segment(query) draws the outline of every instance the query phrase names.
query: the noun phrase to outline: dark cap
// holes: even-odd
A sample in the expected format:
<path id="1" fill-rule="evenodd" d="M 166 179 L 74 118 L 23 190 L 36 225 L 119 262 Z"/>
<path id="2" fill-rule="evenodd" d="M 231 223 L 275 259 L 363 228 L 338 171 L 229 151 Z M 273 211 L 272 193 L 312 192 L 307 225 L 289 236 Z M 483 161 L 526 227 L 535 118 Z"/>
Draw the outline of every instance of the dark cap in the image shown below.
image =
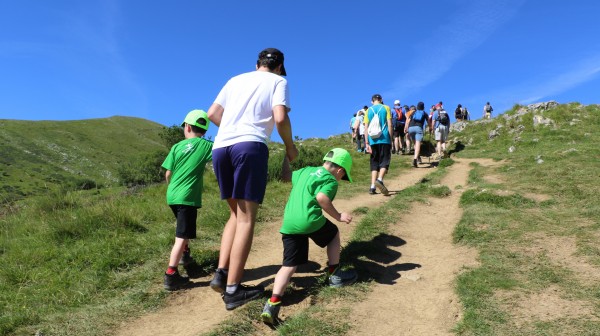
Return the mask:
<path id="1" fill-rule="evenodd" d="M 275 48 L 267 48 L 265 49 L 259 53 L 258 58 L 259 61 L 265 59 L 271 59 L 275 61 L 276 61 L 277 65 L 281 64 L 281 73 L 282 77 L 287 75 L 284 65 L 284 57 L 283 53 L 279 50 Z"/>
<path id="2" fill-rule="evenodd" d="M 374 100 L 383 101 L 382 96 L 379 94 L 374 94 L 372 97 L 372 101 Z"/>

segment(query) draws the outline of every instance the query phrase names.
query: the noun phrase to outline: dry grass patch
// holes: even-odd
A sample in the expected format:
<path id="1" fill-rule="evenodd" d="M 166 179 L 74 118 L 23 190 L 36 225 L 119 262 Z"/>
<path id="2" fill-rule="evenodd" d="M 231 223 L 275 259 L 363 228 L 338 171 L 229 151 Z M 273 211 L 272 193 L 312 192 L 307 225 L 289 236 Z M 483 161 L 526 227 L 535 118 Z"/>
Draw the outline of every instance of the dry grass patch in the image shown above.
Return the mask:
<path id="1" fill-rule="evenodd" d="M 511 250 L 533 257 L 542 254 L 546 256 L 552 264 L 571 271 L 577 280 L 586 285 L 592 285 L 600 281 L 600 269 L 589 262 L 587 257 L 583 256 L 578 253 L 577 241 L 575 237 L 561 236 L 552 236 L 542 233 L 532 233 L 525 238 L 532 243 L 513 246 Z"/>
<path id="2" fill-rule="evenodd" d="M 513 321 L 517 327 L 539 322 L 548 322 L 563 319 L 576 319 L 585 317 L 591 321 L 598 321 L 598 317 L 593 315 L 594 311 L 592 304 L 586 301 L 566 298 L 564 294 L 558 286 L 550 286 L 543 289 L 539 292 L 530 293 L 526 293 L 510 291 L 499 291 L 494 294 L 496 299 L 507 313 L 512 317 L 511 321 Z"/>

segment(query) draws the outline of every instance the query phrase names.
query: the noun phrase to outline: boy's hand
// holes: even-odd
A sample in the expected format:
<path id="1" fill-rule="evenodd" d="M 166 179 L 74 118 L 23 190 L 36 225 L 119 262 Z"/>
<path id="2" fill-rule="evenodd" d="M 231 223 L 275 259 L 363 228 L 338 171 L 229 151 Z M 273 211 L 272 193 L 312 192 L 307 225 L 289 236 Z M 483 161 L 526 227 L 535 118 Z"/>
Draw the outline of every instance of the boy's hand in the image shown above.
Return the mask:
<path id="1" fill-rule="evenodd" d="M 352 220 L 352 216 L 350 214 L 342 212 L 340 215 L 339 221 L 341 222 L 345 222 L 349 224 Z"/>

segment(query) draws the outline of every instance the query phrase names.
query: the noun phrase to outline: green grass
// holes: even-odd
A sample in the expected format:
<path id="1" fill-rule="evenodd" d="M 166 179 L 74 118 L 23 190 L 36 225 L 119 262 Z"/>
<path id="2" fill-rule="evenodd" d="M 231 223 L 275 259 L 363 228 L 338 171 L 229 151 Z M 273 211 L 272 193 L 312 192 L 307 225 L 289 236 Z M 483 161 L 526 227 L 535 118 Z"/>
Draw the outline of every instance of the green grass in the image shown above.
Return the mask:
<path id="1" fill-rule="evenodd" d="M 55 335 L 101 335 L 121 320 L 154 309 L 163 304 L 165 293 L 161 290 L 162 272 L 173 241 L 174 221 L 171 211 L 165 203 L 166 186 L 162 184 L 145 187 L 108 187 L 97 189 L 75 191 L 68 187 L 49 188 L 39 196 L 31 196 L 16 202 L 5 203 L 0 214 L 0 260 L 3 266 L 0 270 L 0 334 L 32 334 L 39 330 Z M 220 200 L 215 176 L 208 170 L 204 177 L 203 208 L 199 210 L 199 235 L 191 247 L 205 274 L 213 270 L 216 265 L 222 228 L 228 217 L 226 202 Z M 310 139 L 299 142 L 301 155 L 295 164 L 320 164 L 325 153 L 332 147 L 348 148 L 354 159 L 355 183 L 344 182 L 337 198 L 352 197 L 359 191 L 364 192 L 368 189 L 368 157 L 355 152 L 345 135 L 324 140 Z M 269 182 L 264 202 L 259 212 L 257 229 L 260 233 L 262 223 L 280 218 L 290 189 L 290 184 L 276 181 Z M 281 153 L 281 144 L 271 143 L 271 164 L 278 165 L 277 153 Z M 399 174 L 395 169 L 390 174 Z"/>
<path id="2" fill-rule="evenodd" d="M 39 330 L 51 335 L 104 335 L 121 321 L 161 307 L 167 295 L 161 289 L 161 276 L 173 239 L 174 221 L 165 201 L 165 185 L 130 188 L 110 186 L 110 165 L 121 149 L 126 158 L 132 153 L 108 141 L 131 132 L 125 140 L 141 145 L 140 154 L 160 145 L 154 134 L 161 128 L 149 123 L 133 132 L 128 118 L 111 118 L 72 125 L 50 122 L 20 122 L 1 120 L 0 138 L 7 143 L 0 157 L 1 207 L 0 218 L 0 335 L 30 335 Z M 471 246 L 479 251 L 480 266 L 466 270 L 456 279 L 456 288 L 464 308 L 464 318 L 454 329 L 459 335 L 598 335 L 600 330 L 600 319 L 583 316 L 565 317 L 553 321 L 527 320 L 519 325 L 515 322 L 512 308 L 498 299 L 498 292 L 509 293 L 522 297 L 554 286 L 560 290 L 560 298 L 590 303 L 595 317 L 600 316 L 600 286 L 586 281 L 567 264 L 557 264 L 555 250 L 542 244 L 550 238 L 559 240 L 572 239 L 577 243 L 572 257 L 596 268 L 600 267 L 599 229 L 600 203 L 595 202 L 600 174 L 599 123 L 600 107 L 571 104 L 543 112 L 556 126 L 533 127 L 533 111 L 511 120 L 499 117 L 488 123 L 471 122 L 463 132 L 452 135 L 466 147 L 454 146 L 455 155 L 460 158 L 490 158 L 504 161 L 497 169 L 472 164 L 467 185 L 461 186 L 463 215 L 453 234 L 455 243 Z M 396 195 L 383 206 L 373 209 L 359 207 L 352 212 L 365 215 L 342 252 L 342 263 L 355 266 L 360 273 L 367 254 L 380 249 L 387 230 L 385 217 L 409 208 L 411 202 L 446 196 L 451 190 L 439 183 L 453 160 L 445 159 L 426 178 Z M 330 309 L 331 302 L 358 300 L 369 292 L 369 274 L 360 274 L 365 281 L 339 291 L 331 291 L 322 280 L 311 292 L 311 307 L 288 319 L 278 332 L 284 335 L 336 335 L 345 333 L 349 327 L 348 311 Z M 227 204 L 220 200 L 214 175 L 208 171 L 205 176 L 204 206 L 199 213 L 199 235 L 191 247 L 205 275 L 215 267 L 221 231 L 228 216 Z M 346 148 L 352 153 L 355 183 L 342 182 L 337 198 L 345 198 L 366 192 L 369 186 L 368 157 L 353 151 L 348 134 L 326 139 L 307 139 L 300 142 L 302 156 L 296 164 L 318 163 L 326 151 L 334 147 Z M 258 300 L 237 310 L 211 334 L 216 335 L 256 335 L 256 313 L 264 304 Z M 289 184 L 272 180 L 259 215 L 258 232 L 262 223 L 280 218 L 290 188 Z M 75 191 L 73 185 L 58 186 L 77 179 L 100 181 L 101 188 Z M 32 123 L 47 133 L 30 139 L 20 139 L 18 130 Z M 273 170 L 282 157 L 281 145 L 273 143 L 270 147 Z M 389 177 L 397 176 L 410 167 L 408 162 L 391 168 Z M 76 144 L 89 144 L 90 139 L 98 145 L 83 153 Z M 488 141 L 488 132 L 498 128 L 501 136 Z M 494 183 L 485 178 L 490 175 L 500 176 L 502 182 Z M 24 149 L 39 146 L 39 155 L 30 154 Z M 539 202 L 532 195 L 546 195 L 548 199 Z M 61 164 L 74 167 L 73 172 L 60 168 Z M 520 107 L 516 106 L 508 115 L 515 115 Z M 509 146 L 516 146 L 515 152 L 508 153 Z M 103 135 L 93 135 L 95 128 Z M 26 169 L 15 169 L 24 163 Z M 87 130 L 80 134 L 76 128 Z"/>
<path id="3" fill-rule="evenodd" d="M 25 121 L 0 119 L 0 199 L 0 204 L 9 202 L 29 196 L 43 194 L 58 187 L 73 189 L 104 187 L 118 185 L 117 170 L 119 166 L 144 154 L 166 149 L 159 136 L 162 125 L 146 120 L 138 118 L 116 116 L 108 118 L 71 121 Z"/>
<path id="4" fill-rule="evenodd" d="M 598 106 L 582 107 L 576 103 L 542 112 L 544 116 L 555 121 L 555 126 L 533 127 L 533 115 L 541 112 L 530 112 L 517 119 L 508 120 L 500 116 L 489 123 L 472 124 L 455 137 L 462 142 L 472 138 L 472 144 L 457 152 L 456 156 L 471 158 L 479 157 L 506 160 L 500 168 L 489 168 L 474 164 L 469 174 L 467 189 L 462 195 L 460 203 L 464 210 L 463 216 L 453 235 L 456 243 L 472 246 L 479 250 L 481 266 L 460 275 L 457 281 L 457 289 L 465 310 L 465 317 L 454 330 L 461 335 L 594 335 L 600 333 L 600 323 L 588 320 L 588 316 L 564 318 L 552 321 L 541 321 L 532 316 L 518 324 L 512 319 L 512 305 L 501 304 L 495 295 L 498 291 L 523 295 L 541 292 L 550 286 L 558 286 L 561 298 L 578 298 L 594 307 L 594 316 L 600 315 L 600 303 L 597 286 L 586 283 L 569 267 L 569 262 L 557 264 L 554 248 L 543 245 L 543 237 L 556 237 L 557 241 L 575 238 L 577 250 L 571 252 L 595 267 L 599 267 L 597 243 L 600 238 L 596 233 L 598 226 L 598 202 L 594 202 L 600 170 L 600 151 L 596 145 L 600 139 L 595 131 L 600 125 L 597 117 L 600 113 Z M 491 129 L 500 129 L 501 136 L 489 141 L 487 135 Z M 486 182 L 485 175 L 501 176 L 502 183 Z M 539 201 L 529 198 L 530 194 L 546 195 L 550 200 Z M 508 115 L 514 115 L 520 107 L 516 106 Z M 515 152 L 508 153 L 509 146 L 516 146 Z M 510 190 L 511 194 L 502 194 L 500 190 Z M 508 131 L 519 129 L 521 124 L 522 133 Z M 571 125 L 573 119 L 583 120 Z"/>

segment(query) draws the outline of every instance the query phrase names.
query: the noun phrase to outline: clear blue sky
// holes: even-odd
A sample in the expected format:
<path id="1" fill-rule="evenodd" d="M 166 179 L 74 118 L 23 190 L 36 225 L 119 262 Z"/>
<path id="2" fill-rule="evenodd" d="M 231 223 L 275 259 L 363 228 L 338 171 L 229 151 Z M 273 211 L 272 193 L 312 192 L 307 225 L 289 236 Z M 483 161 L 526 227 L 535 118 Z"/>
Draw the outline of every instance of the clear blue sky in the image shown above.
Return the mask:
<path id="1" fill-rule="evenodd" d="M 468 107 L 474 119 L 481 117 L 483 104 L 490 100 L 496 112 L 502 112 L 517 103 L 526 104 L 539 101 L 600 103 L 600 1 L 521 0 L 373 1 L 310 0 L 269 2 L 259 1 L 55 0 L 20 0 L 0 2 L 0 119 L 59 120 L 98 118 L 116 115 L 140 117 L 166 125 L 179 124 L 190 109 L 207 109 L 225 82 L 234 75 L 253 70 L 258 52 L 265 47 L 277 47 L 285 53 L 291 98 L 293 133 L 301 138 L 325 137 L 346 132 L 352 114 L 363 105 L 370 105 L 371 94 L 380 93 L 390 106 L 396 98 L 409 105 L 422 101 L 428 106 L 441 100 L 450 112 L 460 103 Z M 280 140 L 274 131 L 273 140 Z"/>

